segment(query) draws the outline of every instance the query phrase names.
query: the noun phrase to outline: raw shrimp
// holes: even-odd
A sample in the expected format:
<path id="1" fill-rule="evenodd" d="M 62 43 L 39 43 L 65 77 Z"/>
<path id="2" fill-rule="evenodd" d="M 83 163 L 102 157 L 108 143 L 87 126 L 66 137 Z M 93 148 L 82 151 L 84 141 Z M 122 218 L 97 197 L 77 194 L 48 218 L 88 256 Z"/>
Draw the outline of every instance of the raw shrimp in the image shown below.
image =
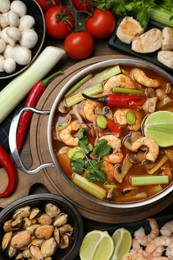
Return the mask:
<path id="1" fill-rule="evenodd" d="M 141 146 L 146 146 L 148 147 L 148 151 L 145 156 L 147 160 L 149 160 L 153 162 L 157 159 L 159 152 L 159 147 L 156 141 L 151 138 L 147 137 L 142 137 L 138 139 L 132 144 L 131 150 L 133 151 L 137 151 Z"/>
<path id="2" fill-rule="evenodd" d="M 114 119 L 118 124 L 123 125 L 127 125 L 127 121 L 126 116 L 129 111 L 130 111 L 129 109 L 119 108 L 121 109 L 117 109 L 114 114 Z M 137 131 L 139 130 L 141 126 L 142 118 L 140 112 L 135 110 L 131 110 L 134 113 L 135 117 L 135 123 L 133 124 L 129 124 L 128 128 L 133 131 Z"/>
<path id="3" fill-rule="evenodd" d="M 60 131 L 59 130 L 59 134 L 61 141 L 65 143 L 66 145 L 71 146 L 76 146 L 78 145 L 78 141 L 79 141 L 78 137 L 74 137 L 72 134 L 72 132 L 78 131 L 80 128 L 84 128 L 88 127 L 84 124 L 80 123 L 76 121 L 71 121 L 73 122 L 70 122 L 66 128 Z"/>
<path id="4" fill-rule="evenodd" d="M 113 151 L 113 153 L 108 155 L 103 156 L 103 160 L 107 161 L 108 162 L 113 164 L 122 162 L 124 156 L 123 155 L 121 151 L 121 139 L 120 139 L 114 135 L 106 135 L 102 136 L 99 140 L 103 139 L 107 140 L 108 144 L 112 147 Z"/>
<path id="5" fill-rule="evenodd" d="M 113 164 L 112 164 L 108 162 L 104 161 L 101 166 L 100 169 L 104 171 L 106 175 L 106 180 L 107 178 L 108 183 L 110 183 L 110 184 L 114 182 L 113 171 L 114 168 Z"/>
<path id="6" fill-rule="evenodd" d="M 145 73 L 140 69 L 134 69 L 133 72 L 133 76 L 136 81 L 142 85 L 146 87 L 156 88 L 160 86 L 160 82 L 158 80 L 147 77 Z"/>
<path id="7" fill-rule="evenodd" d="M 129 77 L 125 75 L 121 74 L 114 76 L 108 79 L 104 86 L 104 92 L 107 93 L 111 92 L 112 88 L 117 87 L 129 88 L 134 89 L 137 84 Z"/>
<path id="8" fill-rule="evenodd" d="M 102 105 L 98 102 L 87 99 L 88 100 L 85 100 L 83 107 L 83 113 L 85 118 L 90 122 L 94 122 L 95 118 L 95 109 L 98 108 L 98 111 L 101 106 Z M 101 113 L 101 110 L 100 111 Z"/>
<path id="9" fill-rule="evenodd" d="M 151 241 L 157 237 L 159 236 L 159 227 L 157 222 L 154 218 L 150 218 L 148 219 L 147 219 L 150 225 L 151 229 L 151 230 L 150 234 L 146 235 L 143 227 L 142 227 L 135 231 L 134 236 L 137 241 L 140 245 L 147 246 L 150 242 Z"/>
<path id="10" fill-rule="evenodd" d="M 173 220 L 172 220 L 168 222 L 163 225 L 160 230 L 160 233 L 165 236 L 171 236 L 171 235 L 173 232 Z"/>
<path id="11" fill-rule="evenodd" d="M 146 252 L 149 257 L 154 251 L 155 251 L 157 247 L 162 246 L 169 248 L 171 249 L 169 250 L 173 250 L 173 237 L 165 236 L 161 236 L 157 237 L 148 244 L 146 248 Z"/>

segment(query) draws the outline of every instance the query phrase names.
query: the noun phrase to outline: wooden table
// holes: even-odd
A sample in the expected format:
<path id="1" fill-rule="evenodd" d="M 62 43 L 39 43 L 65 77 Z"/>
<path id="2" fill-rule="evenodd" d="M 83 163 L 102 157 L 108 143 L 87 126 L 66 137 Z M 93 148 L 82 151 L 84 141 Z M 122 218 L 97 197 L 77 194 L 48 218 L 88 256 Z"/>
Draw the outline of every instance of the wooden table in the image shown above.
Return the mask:
<path id="1" fill-rule="evenodd" d="M 104 40 L 96 40 L 95 43 L 95 49 L 93 55 L 92 53 L 92 57 L 96 56 L 105 55 L 114 55 L 123 54 L 118 52 L 117 52 L 109 47 L 108 43 L 108 39 Z M 114 226 L 115 225 L 110 224 L 97 222 L 89 220 L 84 218 L 84 227 L 86 232 L 95 229 L 101 229 Z M 71 59 L 66 56 L 64 56 L 62 60 L 58 63 L 50 73 L 50 74 L 55 71 L 60 70 L 64 71 L 65 70 L 76 63 L 77 62 Z M 31 164 L 30 151 L 29 141 L 29 138 L 27 138 L 24 146 L 22 152 L 22 158 L 24 163 L 28 168 Z M 33 194 L 43 192 L 47 192 L 46 187 L 45 187 L 38 185 L 34 185 L 30 190 L 30 194 Z M 45 42 L 45 46 L 50 45 L 59 46 L 57 47 L 63 48 L 63 41 L 57 41 L 47 38 Z M 173 206 L 170 206 L 158 214 L 159 216 L 173 212 L 172 207 Z M 8 83 L 7 81 L 3 81 L 4 85 Z M 6 178 L 5 175 L 4 178 Z"/>

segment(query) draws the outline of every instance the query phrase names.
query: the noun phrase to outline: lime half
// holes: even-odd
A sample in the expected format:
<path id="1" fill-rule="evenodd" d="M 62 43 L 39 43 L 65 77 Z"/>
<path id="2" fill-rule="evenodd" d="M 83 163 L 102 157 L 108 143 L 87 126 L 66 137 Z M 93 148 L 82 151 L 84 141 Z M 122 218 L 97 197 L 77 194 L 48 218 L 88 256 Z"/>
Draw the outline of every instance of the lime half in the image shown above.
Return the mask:
<path id="1" fill-rule="evenodd" d="M 160 147 L 165 147 L 172 146 L 173 144 L 173 112 L 165 111 L 158 111 L 149 115 L 146 119 L 144 125 L 144 133 L 146 137 L 149 137 L 155 140 Z"/>
<path id="2" fill-rule="evenodd" d="M 80 257 L 81 260 L 109 260 L 112 254 L 114 249 L 114 245 L 113 240 L 107 231 L 103 231 L 95 230 L 90 232 L 85 236 L 81 245 L 79 253 Z"/>
<path id="3" fill-rule="evenodd" d="M 131 247 L 132 243 L 132 236 L 130 232 L 127 229 L 123 228 L 119 228 L 113 233 L 112 238 L 114 242 L 114 250 L 113 254 L 111 258 L 111 260 L 123 260 L 123 258 L 129 251 Z"/>

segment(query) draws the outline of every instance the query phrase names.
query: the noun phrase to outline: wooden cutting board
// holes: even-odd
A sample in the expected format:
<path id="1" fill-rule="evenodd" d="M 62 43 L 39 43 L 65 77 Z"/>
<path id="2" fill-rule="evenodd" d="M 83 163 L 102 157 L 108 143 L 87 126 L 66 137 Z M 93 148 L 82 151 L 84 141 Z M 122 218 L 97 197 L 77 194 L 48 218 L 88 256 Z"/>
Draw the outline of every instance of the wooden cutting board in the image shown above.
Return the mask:
<path id="1" fill-rule="evenodd" d="M 19 180 L 18 185 L 13 195 L 8 198 L 0 199 L 0 207 L 4 207 L 13 201 L 24 196 L 28 195 L 31 189 L 34 185 L 41 184 L 45 186 L 49 192 L 61 195 L 67 199 L 75 205 L 81 214 L 83 216 L 89 219 L 106 223 L 127 223 L 137 221 L 148 217 L 159 212 L 172 203 L 173 199 L 173 192 L 158 202 L 153 203 L 145 206 L 128 209 L 124 209 L 108 207 L 98 204 L 79 193 L 73 186 L 69 184 L 61 174 L 59 174 L 56 167 L 44 169 L 33 175 L 29 175 L 19 170 L 18 171 Z M 31 168 L 34 168 L 39 165 L 48 162 L 53 162 L 49 151 L 47 139 L 47 130 L 48 116 L 41 116 L 34 114 L 32 118 L 30 129 L 30 145 L 32 160 L 33 160 Z M 43 110 L 50 110 L 55 99 L 60 90 L 68 81 L 68 80 L 78 72 L 87 66 L 103 60 L 127 57 L 123 55 L 105 55 L 88 59 L 77 63 L 65 71 L 63 75 L 59 76 L 55 79 L 52 82 L 43 94 L 36 107 Z M 7 184 L 7 177 L 4 170 L 0 168 L 1 180 L 1 190 Z"/>

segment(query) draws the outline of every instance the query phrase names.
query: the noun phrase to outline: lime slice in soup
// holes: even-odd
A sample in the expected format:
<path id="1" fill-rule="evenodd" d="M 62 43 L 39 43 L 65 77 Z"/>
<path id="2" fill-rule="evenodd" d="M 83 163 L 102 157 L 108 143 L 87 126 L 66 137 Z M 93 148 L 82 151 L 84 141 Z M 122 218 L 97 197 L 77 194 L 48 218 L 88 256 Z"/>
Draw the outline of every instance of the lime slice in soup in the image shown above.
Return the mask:
<path id="1" fill-rule="evenodd" d="M 146 137 L 149 137 L 155 140 L 160 147 L 165 147 L 172 146 L 173 144 L 173 112 L 165 111 L 158 111 L 149 115 L 145 121 L 144 126 L 144 133 Z"/>

